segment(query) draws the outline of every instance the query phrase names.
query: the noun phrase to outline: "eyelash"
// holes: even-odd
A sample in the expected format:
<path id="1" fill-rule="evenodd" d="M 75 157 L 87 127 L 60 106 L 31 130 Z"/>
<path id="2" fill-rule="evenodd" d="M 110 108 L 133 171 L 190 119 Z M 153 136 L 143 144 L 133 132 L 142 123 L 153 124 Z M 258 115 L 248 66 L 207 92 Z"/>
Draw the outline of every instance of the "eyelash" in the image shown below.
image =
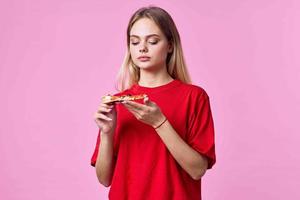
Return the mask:
<path id="1" fill-rule="evenodd" d="M 154 41 L 156 42 L 148 42 L 153 45 L 154 45 L 158 43 L 158 41 Z M 131 42 L 132 45 L 136 45 L 140 42 Z"/>

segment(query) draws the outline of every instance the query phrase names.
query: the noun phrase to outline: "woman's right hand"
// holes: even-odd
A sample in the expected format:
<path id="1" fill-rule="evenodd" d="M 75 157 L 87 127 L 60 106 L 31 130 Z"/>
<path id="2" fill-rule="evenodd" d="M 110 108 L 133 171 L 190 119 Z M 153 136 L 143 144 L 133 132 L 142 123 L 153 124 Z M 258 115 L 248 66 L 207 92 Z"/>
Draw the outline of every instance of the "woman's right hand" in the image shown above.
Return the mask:
<path id="1" fill-rule="evenodd" d="M 97 125 L 100 129 L 102 133 L 107 134 L 113 134 L 115 130 L 116 124 L 116 111 L 115 104 L 107 104 L 101 103 L 97 111 L 94 115 L 94 119 Z"/>

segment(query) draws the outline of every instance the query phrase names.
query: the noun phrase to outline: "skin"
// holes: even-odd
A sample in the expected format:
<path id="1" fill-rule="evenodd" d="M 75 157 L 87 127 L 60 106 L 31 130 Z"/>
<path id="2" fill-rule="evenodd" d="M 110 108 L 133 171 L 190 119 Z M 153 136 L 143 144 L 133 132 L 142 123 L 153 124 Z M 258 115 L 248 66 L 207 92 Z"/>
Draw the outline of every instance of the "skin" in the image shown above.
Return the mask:
<path id="1" fill-rule="evenodd" d="M 147 18 L 142 18 L 135 23 L 132 28 L 130 34 L 130 53 L 134 64 L 140 68 L 140 75 L 139 85 L 147 87 L 154 87 L 166 84 L 174 79 L 167 73 L 166 60 L 167 54 L 172 51 L 172 45 L 167 40 L 156 24 L 151 20 Z M 95 122 L 101 130 L 101 142 L 99 148 L 100 152 L 98 155 L 96 163 L 96 173 L 100 183 L 107 187 L 110 185 L 113 173 L 115 161 L 113 157 L 113 136 L 116 124 L 116 114 L 115 105 L 101 104 L 94 116 Z M 208 163 L 206 158 L 191 147 L 182 139 L 167 119 L 159 128 L 155 129 L 158 134 L 174 158 L 183 169 L 195 180 L 199 180 L 205 173 L 207 169 Z M 151 126 L 154 128 L 161 124 L 166 118 L 157 104 L 146 97 L 143 104 L 131 101 L 124 102 L 122 103 L 138 120 Z M 137 58 L 142 55 L 150 56 L 149 61 L 143 62 Z"/>
<path id="2" fill-rule="evenodd" d="M 130 32 L 130 46 L 129 50 L 134 64 L 140 68 L 140 76 L 139 85 L 144 86 L 150 87 L 154 87 L 165 84 L 174 79 L 168 74 L 167 69 L 166 62 L 167 54 L 172 51 L 172 44 L 167 41 L 167 39 L 155 23 L 151 20 L 147 18 L 143 18 L 135 22 Z M 150 60 L 146 62 L 141 61 L 137 58 L 140 56 L 149 56 Z"/>

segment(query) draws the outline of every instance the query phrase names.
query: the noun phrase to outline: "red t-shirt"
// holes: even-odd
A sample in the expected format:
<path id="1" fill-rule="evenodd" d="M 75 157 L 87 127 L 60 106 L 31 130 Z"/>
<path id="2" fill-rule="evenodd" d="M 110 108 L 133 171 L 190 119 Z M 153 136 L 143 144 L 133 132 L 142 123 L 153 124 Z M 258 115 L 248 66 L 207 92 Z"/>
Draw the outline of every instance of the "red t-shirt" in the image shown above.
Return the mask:
<path id="1" fill-rule="evenodd" d="M 138 120 L 121 104 L 116 104 L 117 116 L 117 124 L 114 136 L 114 149 L 115 167 L 109 194 L 109 199 L 116 200 L 201 200 L 201 179 L 197 181 L 191 178 L 189 174 L 180 166 L 171 154 L 157 133 L 154 128 Z M 120 93 L 117 95 L 130 94 L 140 94 L 144 93 L 148 95 L 150 100 L 156 103 L 175 130 L 185 141 L 189 145 L 195 150 L 208 158 L 208 169 L 212 168 L 216 161 L 214 137 L 214 128 L 212 115 L 208 96 L 204 89 L 198 86 L 187 84 L 176 79 L 164 85 L 152 88 L 144 87 L 135 84 L 131 88 Z M 91 159 L 91 165 L 95 166 L 97 158 L 100 141 L 100 130 L 99 130 L 95 149 Z M 137 101 L 142 104 L 142 99 Z"/>

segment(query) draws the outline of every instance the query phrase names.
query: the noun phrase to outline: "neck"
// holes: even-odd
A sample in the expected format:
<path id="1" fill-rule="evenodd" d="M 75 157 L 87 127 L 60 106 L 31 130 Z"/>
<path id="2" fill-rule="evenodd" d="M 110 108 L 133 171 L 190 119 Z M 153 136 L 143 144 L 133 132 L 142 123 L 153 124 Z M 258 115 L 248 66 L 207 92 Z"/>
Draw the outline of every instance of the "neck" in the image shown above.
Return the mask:
<path id="1" fill-rule="evenodd" d="M 166 69 L 168 68 L 164 67 L 160 70 L 154 71 L 140 70 L 140 79 L 138 83 L 140 86 L 147 87 L 157 87 L 168 83 L 172 81 L 173 79 L 168 73 Z"/>

